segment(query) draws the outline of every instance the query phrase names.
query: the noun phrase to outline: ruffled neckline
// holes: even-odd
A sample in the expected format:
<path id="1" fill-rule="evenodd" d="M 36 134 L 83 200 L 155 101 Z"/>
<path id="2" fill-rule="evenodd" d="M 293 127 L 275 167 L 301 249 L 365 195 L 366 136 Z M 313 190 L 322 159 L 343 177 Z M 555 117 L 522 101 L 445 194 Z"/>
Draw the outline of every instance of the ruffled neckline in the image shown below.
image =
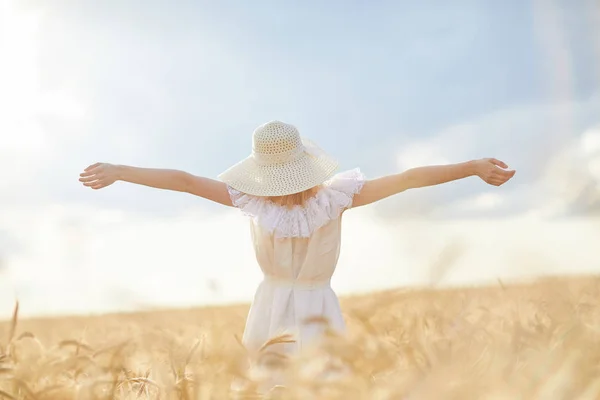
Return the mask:
<path id="1" fill-rule="evenodd" d="M 354 195 L 360 192 L 365 181 L 365 175 L 357 168 L 337 174 L 323 184 L 323 186 L 312 198 L 308 199 L 304 206 L 297 206 L 290 208 L 276 204 L 263 197 L 249 195 L 238 191 L 228 186 L 229 193 L 234 206 L 238 208 L 246 215 L 252 218 L 254 222 L 279 238 L 288 237 L 309 237 L 317 230 L 341 215 L 344 210 L 351 207 Z"/>

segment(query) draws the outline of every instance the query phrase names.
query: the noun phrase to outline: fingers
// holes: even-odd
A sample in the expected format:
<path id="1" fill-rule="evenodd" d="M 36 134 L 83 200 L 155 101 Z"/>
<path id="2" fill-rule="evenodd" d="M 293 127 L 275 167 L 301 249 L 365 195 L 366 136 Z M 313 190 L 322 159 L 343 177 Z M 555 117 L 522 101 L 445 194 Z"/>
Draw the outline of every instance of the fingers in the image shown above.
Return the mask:
<path id="1" fill-rule="evenodd" d="M 92 176 L 96 174 L 102 170 L 98 167 L 95 167 L 88 170 L 87 168 L 86 171 L 80 174 L 81 177 L 87 177 Z M 90 168 L 89 166 L 88 168 Z"/>
<path id="2" fill-rule="evenodd" d="M 514 170 L 508 170 L 508 165 L 502 161 L 495 158 L 487 158 L 482 160 L 483 161 L 489 162 L 489 164 L 484 163 L 480 164 L 481 166 L 479 176 L 487 183 L 494 186 L 501 186 L 509 180 L 515 175 L 516 171 Z"/>
<path id="3" fill-rule="evenodd" d="M 97 180 L 96 179 L 91 181 L 83 183 L 83 185 L 89 187 L 93 187 L 99 185 L 103 181 Z"/>
<path id="4" fill-rule="evenodd" d="M 102 163 L 97 162 L 99 163 L 96 163 L 87 167 L 84 171 L 88 171 L 100 165 Z"/>
<path id="5" fill-rule="evenodd" d="M 109 185 L 110 183 L 104 178 L 106 178 L 103 173 L 103 168 L 102 163 L 96 163 L 91 165 L 84 169 L 84 172 L 80 173 L 79 181 L 83 183 L 84 186 L 89 187 L 95 190 L 100 189 Z"/>
<path id="6" fill-rule="evenodd" d="M 515 173 L 517 171 L 513 170 L 502 170 L 498 169 L 495 173 L 496 175 L 507 178 L 511 178 Z"/>
<path id="7" fill-rule="evenodd" d="M 489 159 L 489 161 L 495 165 L 505 169 L 508 168 L 508 165 L 505 163 L 497 159 L 493 158 Z"/>
<path id="8" fill-rule="evenodd" d="M 87 176 L 79 178 L 79 181 L 82 182 L 86 183 L 87 182 L 91 182 L 99 179 L 99 177 L 95 175 L 90 175 L 92 176 Z"/>
<path id="9" fill-rule="evenodd" d="M 512 170 L 514 171 L 501 171 L 501 173 L 495 173 L 487 180 L 487 184 L 488 183 L 495 186 L 500 186 L 507 182 L 509 180 L 515 175 L 516 171 Z"/>
<path id="10" fill-rule="evenodd" d="M 96 181 L 88 182 L 87 182 L 83 184 L 84 186 L 89 187 L 95 190 L 103 188 L 109 185 L 109 183 L 105 181 L 99 180 L 94 180 Z"/>
<path id="11" fill-rule="evenodd" d="M 86 177 L 91 176 L 98 173 L 98 172 L 102 170 L 102 163 L 96 163 L 91 165 L 84 169 L 84 170 L 85 171 L 80 174 L 81 177 Z"/>

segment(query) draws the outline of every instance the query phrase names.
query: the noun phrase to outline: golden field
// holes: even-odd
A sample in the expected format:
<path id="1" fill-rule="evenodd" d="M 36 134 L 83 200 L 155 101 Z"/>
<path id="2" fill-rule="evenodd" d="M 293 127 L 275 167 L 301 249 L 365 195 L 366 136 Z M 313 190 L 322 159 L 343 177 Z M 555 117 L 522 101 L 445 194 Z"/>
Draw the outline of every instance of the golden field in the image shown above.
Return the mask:
<path id="1" fill-rule="evenodd" d="M 549 278 L 528 283 L 475 288 L 395 290 L 340 299 L 349 327 L 349 335 L 343 339 L 330 334 L 321 347 L 291 360 L 278 360 L 290 381 L 286 389 L 269 393 L 270 398 L 295 399 L 600 399 L 600 277 L 588 276 Z M 80 317 L 18 320 L 18 315 L 13 320 L 0 323 L 0 399 L 109 399 L 228 399 L 232 378 L 243 379 L 245 351 L 236 337 L 241 337 L 248 305 Z M 326 382 L 323 372 L 341 369 L 346 372 Z M 245 398 L 259 398 L 248 393 Z M 263 356 L 270 351 L 266 345 Z"/>

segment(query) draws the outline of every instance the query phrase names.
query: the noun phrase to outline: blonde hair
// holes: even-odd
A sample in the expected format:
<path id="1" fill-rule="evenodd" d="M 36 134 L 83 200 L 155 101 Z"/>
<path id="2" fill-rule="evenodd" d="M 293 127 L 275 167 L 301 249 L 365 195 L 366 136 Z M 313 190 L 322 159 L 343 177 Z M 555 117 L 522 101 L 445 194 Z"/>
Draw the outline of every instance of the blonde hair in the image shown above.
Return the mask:
<path id="1" fill-rule="evenodd" d="M 289 208 L 292 208 L 296 206 L 304 206 L 308 200 L 314 197 L 320 189 L 322 185 L 318 185 L 305 191 L 288 195 L 280 196 L 273 196 L 267 197 L 267 200 L 279 205 Z"/>

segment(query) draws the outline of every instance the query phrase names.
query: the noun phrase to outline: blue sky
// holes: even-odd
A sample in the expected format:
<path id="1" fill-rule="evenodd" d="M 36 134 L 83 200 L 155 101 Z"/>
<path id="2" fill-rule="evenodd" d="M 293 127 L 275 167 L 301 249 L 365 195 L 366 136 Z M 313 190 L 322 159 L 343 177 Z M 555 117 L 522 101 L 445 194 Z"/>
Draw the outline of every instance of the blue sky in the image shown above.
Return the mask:
<path id="1" fill-rule="evenodd" d="M 85 215 L 118 215 L 138 221 L 178 221 L 186 211 L 226 218 L 229 212 L 190 196 L 119 184 L 98 192 L 83 190 L 76 178 L 82 168 L 97 161 L 181 169 L 212 178 L 250 152 L 251 133 L 257 125 L 276 118 L 291 123 L 339 159 L 343 168 L 361 167 L 371 177 L 400 171 L 411 166 L 495 156 L 519 170 L 514 180 L 498 190 L 473 179 L 446 186 L 407 193 L 374 206 L 371 217 L 382 223 L 410 218 L 451 218 L 460 223 L 533 214 L 551 218 L 597 214 L 598 207 L 600 112 L 600 18 L 597 4 L 585 0 L 541 1 L 473 1 L 372 2 L 263 2 L 153 1 L 7 1 L 0 9 L 0 47 L 3 60 L 0 66 L 0 136 L 0 167 L 8 174 L 0 185 L 0 205 L 6 219 L 0 226 L 0 255 L 6 270 L 26 269 L 23 259 L 44 252 L 27 238 L 31 230 L 47 229 L 47 235 L 56 236 L 69 226 L 90 227 Z M 45 221 L 33 220 L 25 216 L 42 215 Z M 13 276 L 10 286 L 24 284 Z"/>

